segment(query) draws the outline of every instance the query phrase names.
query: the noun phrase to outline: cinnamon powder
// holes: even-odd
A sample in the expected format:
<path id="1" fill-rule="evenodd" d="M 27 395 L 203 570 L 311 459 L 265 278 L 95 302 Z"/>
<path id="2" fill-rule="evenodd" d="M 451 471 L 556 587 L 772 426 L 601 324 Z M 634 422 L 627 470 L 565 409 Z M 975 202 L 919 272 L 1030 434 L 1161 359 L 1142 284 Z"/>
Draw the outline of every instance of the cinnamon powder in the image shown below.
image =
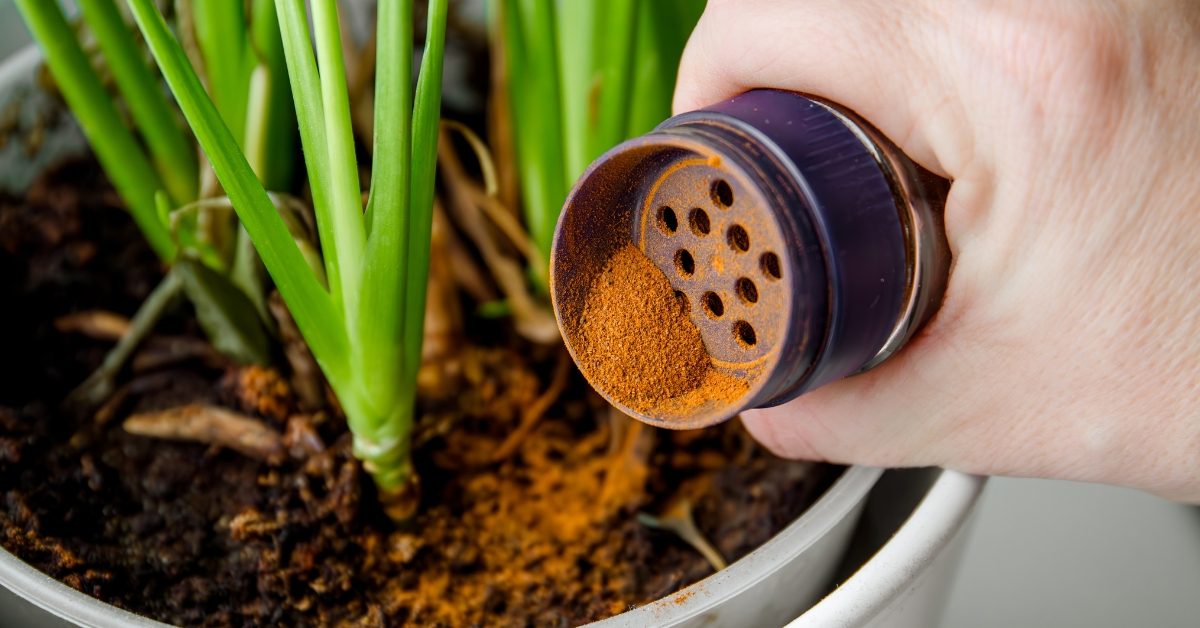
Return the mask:
<path id="1" fill-rule="evenodd" d="M 719 372 L 713 367 L 699 331 L 662 272 L 634 245 L 625 245 L 612 256 L 588 289 L 580 322 L 580 345 L 578 355 L 581 368 L 593 386 L 636 411 L 646 414 L 664 413 L 683 417 L 707 401 L 734 402 L 746 392 L 748 386 L 741 380 Z"/>

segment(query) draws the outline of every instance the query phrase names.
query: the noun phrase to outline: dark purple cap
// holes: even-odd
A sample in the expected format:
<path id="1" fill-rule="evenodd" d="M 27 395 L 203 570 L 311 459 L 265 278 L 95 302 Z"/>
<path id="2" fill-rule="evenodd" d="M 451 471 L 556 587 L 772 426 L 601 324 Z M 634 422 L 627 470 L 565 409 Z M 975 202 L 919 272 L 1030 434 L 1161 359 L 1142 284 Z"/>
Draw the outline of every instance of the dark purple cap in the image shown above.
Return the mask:
<path id="1" fill-rule="evenodd" d="M 659 131 L 700 126 L 720 133 L 747 159 L 774 173 L 768 178 L 784 202 L 779 208 L 792 236 L 791 259 L 793 288 L 797 300 L 827 304 L 826 315 L 795 316 L 784 356 L 779 372 L 754 405 L 778 405 L 806 391 L 859 371 L 876 355 L 895 327 L 907 292 L 908 278 L 907 244 L 895 193 L 864 133 L 830 107 L 795 93 L 775 90 L 754 90 L 707 108 L 671 118 L 659 127 Z M 820 279 L 811 275 L 819 267 L 824 273 Z M 815 339 L 822 339 L 821 347 L 810 346 Z"/>
<path id="2" fill-rule="evenodd" d="M 623 143 L 594 162 L 572 190 L 560 219 L 552 253 L 551 293 L 567 347 L 576 358 L 584 295 L 612 253 L 633 243 L 664 273 L 697 327 L 716 369 L 746 383 L 746 392 L 736 399 L 712 398 L 685 412 L 635 408 L 598 385 L 597 391 L 631 415 L 665 427 L 696 427 L 727 419 L 744 409 L 781 404 L 813 388 L 863 370 L 888 345 L 908 302 L 911 274 L 900 196 L 873 140 L 856 121 L 827 105 L 791 92 L 755 90 L 705 109 L 673 117 L 648 134 Z"/>

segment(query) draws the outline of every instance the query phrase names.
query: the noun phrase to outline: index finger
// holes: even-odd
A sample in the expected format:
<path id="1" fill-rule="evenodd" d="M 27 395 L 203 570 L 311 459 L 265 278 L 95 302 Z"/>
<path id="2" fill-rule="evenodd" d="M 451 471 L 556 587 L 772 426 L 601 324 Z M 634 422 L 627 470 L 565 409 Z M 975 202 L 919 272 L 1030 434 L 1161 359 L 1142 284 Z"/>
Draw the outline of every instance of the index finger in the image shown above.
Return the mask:
<path id="1" fill-rule="evenodd" d="M 957 123 L 948 77 L 937 62 L 947 19 L 922 2 L 818 0 L 792 1 L 748 0 L 710 0 L 683 54 L 673 104 L 676 113 L 698 109 L 754 88 L 779 88 L 823 97 L 849 108 L 872 123 L 922 166 L 944 177 L 952 176 L 956 151 L 943 140 L 953 138 Z"/>

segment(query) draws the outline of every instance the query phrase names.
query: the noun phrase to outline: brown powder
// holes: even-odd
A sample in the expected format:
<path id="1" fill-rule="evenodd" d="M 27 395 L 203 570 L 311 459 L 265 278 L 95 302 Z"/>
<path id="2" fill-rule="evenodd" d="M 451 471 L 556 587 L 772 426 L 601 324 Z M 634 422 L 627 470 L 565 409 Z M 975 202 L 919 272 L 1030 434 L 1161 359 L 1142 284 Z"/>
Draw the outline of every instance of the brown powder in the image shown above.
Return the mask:
<path id="1" fill-rule="evenodd" d="M 580 368 L 596 388 L 633 409 L 646 414 L 665 413 L 683 417 L 708 400 L 735 401 L 747 391 L 746 383 L 714 370 L 699 331 L 688 315 L 663 273 L 636 247 L 627 244 L 613 255 L 589 288 L 580 322 Z"/>

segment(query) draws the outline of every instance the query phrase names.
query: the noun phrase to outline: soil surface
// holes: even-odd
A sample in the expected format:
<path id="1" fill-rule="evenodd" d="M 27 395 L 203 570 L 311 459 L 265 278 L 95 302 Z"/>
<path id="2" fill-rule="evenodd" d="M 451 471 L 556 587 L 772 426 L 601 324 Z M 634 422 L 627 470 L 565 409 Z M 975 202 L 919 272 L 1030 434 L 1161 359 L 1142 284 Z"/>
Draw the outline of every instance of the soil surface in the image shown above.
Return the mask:
<path id="1" fill-rule="evenodd" d="M 730 562 L 750 552 L 798 515 L 833 476 L 832 468 L 779 460 L 755 445 L 736 422 L 697 432 L 656 431 L 612 412 L 563 361 L 562 349 L 529 347 L 498 323 L 470 320 L 462 348 L 435 366 L 422 389 L 415 461 L 423 485 L 420 515 L 407 526 L 396 527 L 380 512 L 369 479 L 350 455 L 348 433 L 334 403 L 302 403 L 292 373 L 230 364 L 208 349 L 185 306 L 177 308 L 136 355 L 113 399 L 98 411 L 68 412 L 59 403 L 101 360 L 112 341 L 56 328 L 55 321 L 68 314 L 102 309 L 130 317 L 163 271 L 93 164 L 81 161 L 53 171 L 23 198 L 0 202 L 0 544 L 32 564 L 78 590 L 163 621 L 182 624 L 571 625 L 596 620 L 657 599 L 713 573 L 700 554 L 673 534 L 639 523 L 639 513 L 658 515 L 686 499 L 703 534 Z M 261 422 L 280 435 L 288 455 L 262 461 L 227 448 L 133 436 L 121 427 L 128 415 L 190 405 L 218 406 Z M 560 395 L 546 396 L 556 374 L 567 383 Z"/>

